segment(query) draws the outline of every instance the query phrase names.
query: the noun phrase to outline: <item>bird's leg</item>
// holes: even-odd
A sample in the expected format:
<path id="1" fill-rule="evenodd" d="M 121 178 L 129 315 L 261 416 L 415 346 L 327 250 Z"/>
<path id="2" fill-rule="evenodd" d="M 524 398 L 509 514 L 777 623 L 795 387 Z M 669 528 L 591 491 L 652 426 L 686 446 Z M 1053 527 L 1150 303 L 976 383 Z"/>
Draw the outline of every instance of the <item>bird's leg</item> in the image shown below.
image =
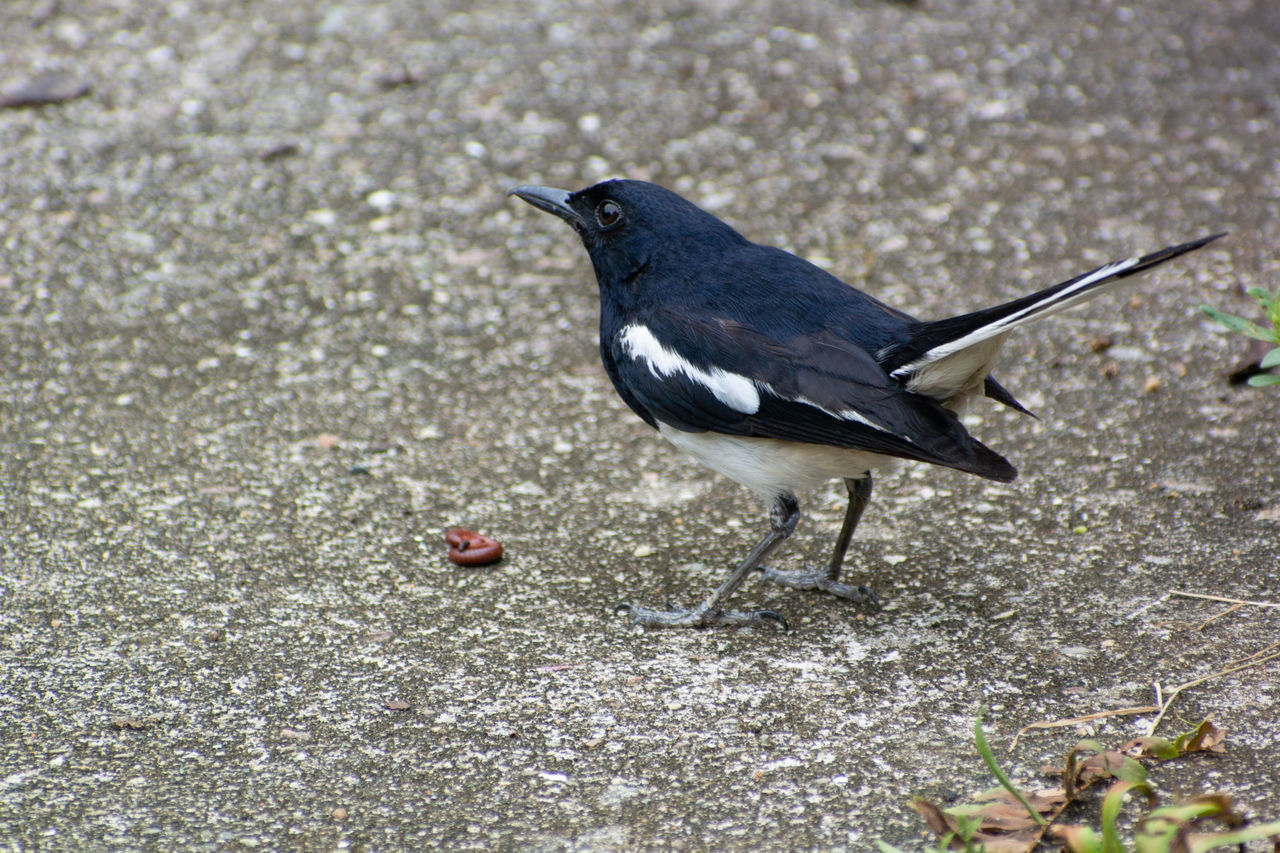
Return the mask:
<path id="1" fill-rule="evenodd" d="M 870 589 L 863 585 L 853 586 L 838 582 L 846 552 L 861 516 L 870 499 L 872 490 L 872 477 L 868 474 L 858 479 L 844 479 L 849 495 L 849 501 L 842 527 L 834 548 L 831 559 L 825 569 L 797 572 L 785 572 L 763 567 L 764 579 L 790 588 L 808 590 L 820 590 L 856 602 L 868 602 L 876 606 L 880 605 L 878 599 Z"/>
<path id="2" fill-rule="evenodd" d="M 737 589 L 748 575 L 793 532 L 800 518 L 799 506 L 794 496 L 785 495 L 776 499 L 770 509 L 770 530 L 718 588 L 697 608 L 689 610 L 670 609 L 659 610 L 626 603 L 617 606 L 616 611 L 626 611 L 630 614 L 631 622 L 649 628 L 696 628 L 717 625 L 760 625 L 767 621 L 776 621 L 786 630 L 786 623 L 778 612 L 770 610 L 743 611 L 725 610 L 724 603 Z"/>

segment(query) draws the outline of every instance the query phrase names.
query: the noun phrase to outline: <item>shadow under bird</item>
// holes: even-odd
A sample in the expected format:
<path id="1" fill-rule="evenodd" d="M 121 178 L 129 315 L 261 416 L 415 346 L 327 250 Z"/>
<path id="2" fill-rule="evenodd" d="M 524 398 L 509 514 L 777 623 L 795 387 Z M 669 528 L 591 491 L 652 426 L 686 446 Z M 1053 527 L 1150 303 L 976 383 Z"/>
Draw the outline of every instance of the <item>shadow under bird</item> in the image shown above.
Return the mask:
<path id="1" fill-rule="evenodd" d="M 872 470 L 884 470 L 903 458 L 948 467 L 998 481 L 1013 481 L 1017 471 L 1010 462 L 969 434 L 956 414 L 979 394 L 1019 411 L 1027 412 L 990 374 L 1004 340 L 1014 328 L 1099 295 L 1131 277 L 1211 242 L 1218 234 L 1112 263 L 1005 304 L 941 320 L 922 322 L 857 290 L 810 263 L 780 249 L 754 244 L 722 221 L 665 188 L 641 181 L 610 180 L 576 192 L 540 186 L 517 186 L 508 193 L 566 221 L 582 239 L 594 267 L 601 296 L 600 351 L 606 371 L 626 405 L 676 447 L 762 496 L 769 506 L 769 530 L 715 591 L 689 610 L 622 604 L 634 624 L 665 628 L 785 623 L 775 610 L 729 610 L 725 603 L 753 570 L 784 587 L 823 591 L 855 602 L 878 603 L 870 589 L 840 582 L 844 556 L 872 490 Z M 782 571 L 762 565 L 795 528 L 801 515 L 796 495 L 837 477 L 844 481 L 850 500 L 830 562 L 813 571 Z"/>

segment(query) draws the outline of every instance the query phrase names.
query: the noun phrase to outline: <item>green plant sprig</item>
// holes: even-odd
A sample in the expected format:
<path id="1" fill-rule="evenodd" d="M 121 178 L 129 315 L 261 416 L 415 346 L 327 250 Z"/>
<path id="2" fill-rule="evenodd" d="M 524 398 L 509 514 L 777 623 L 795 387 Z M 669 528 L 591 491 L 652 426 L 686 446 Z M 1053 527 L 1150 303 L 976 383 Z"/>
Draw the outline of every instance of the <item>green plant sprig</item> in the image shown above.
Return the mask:
<path id="1" fill-rule="evenodd" d="M 1201 305 L 1200 310 L 1216 322 L 1229 330 L 1275 345 L 1261 360 L 1259 368 L 1264 371 L 1280 365 L 1280 291 L 1273 293 L 1267 291 L 1260 287 L 1252 287 L 1247 290 L 1248 295 L 1257 300 L 1272 328 L 1268 329 L 1242 317 L 1226 313 L 1207 305 Z M 1280 384 L 1280 376 L 1262 373 L 1249 377 L 1248 384 L 1255 387 L 1262 387 Z"/>

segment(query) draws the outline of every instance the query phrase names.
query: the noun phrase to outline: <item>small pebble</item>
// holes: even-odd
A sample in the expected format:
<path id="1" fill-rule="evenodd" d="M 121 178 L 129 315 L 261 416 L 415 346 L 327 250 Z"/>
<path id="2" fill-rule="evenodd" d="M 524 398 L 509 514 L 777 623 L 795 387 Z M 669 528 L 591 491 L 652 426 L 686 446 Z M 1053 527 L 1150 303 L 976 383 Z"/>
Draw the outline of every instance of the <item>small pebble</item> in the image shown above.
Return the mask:
<path id="1" fill-rule="evenodd" d="M 368 205 L 380 211 L 387 211 L 395 207 L 397 203 L 397 197 L 394 192 L 387 190 L 378 190 L 369 194 L 365 200 Z"/>
<path id="2" fill-rule="evenodd" d="M 0 108 L 36 107 L 60 103 L 78 98 L 88 93 L 91 88 L 88 83 L 78 78 L 57 72 L 46 72 L 9 87 L 0 93 Z"/>

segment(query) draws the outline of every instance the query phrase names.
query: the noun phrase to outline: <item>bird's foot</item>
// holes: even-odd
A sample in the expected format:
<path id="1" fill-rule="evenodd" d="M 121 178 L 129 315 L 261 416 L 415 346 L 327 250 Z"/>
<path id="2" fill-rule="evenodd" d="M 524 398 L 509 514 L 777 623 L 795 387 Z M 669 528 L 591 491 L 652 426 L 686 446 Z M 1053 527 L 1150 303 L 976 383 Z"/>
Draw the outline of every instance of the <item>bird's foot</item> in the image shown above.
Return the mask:
<path id="1" fill-rule="evenodd" d="M 879 599 L 872 590 L 863 585 L 854 586 L 840 583 L 829 577 L 825 570 L 788 572 L 762 567 L 764 579 L 788 588 L 803 590 L 818 590 L 858 603 L 865 602 L 876 608 L 880 607 Z"/>
<path id="2" fill-rule="evenodd" d="M 615 613 L 625 612 L 629 614 L 631 624 L 651 628 L 701 628 L 715 626 L 756 627 L 775 621 L 785 632 L 789 628 L 783 617 L 775 611 L 767 609 L 749 611 L 727 610 L 705 607 L 694 610 L 681 609 L 672 607 L 662 610 L 626 603 L 615 606 Z"/>

